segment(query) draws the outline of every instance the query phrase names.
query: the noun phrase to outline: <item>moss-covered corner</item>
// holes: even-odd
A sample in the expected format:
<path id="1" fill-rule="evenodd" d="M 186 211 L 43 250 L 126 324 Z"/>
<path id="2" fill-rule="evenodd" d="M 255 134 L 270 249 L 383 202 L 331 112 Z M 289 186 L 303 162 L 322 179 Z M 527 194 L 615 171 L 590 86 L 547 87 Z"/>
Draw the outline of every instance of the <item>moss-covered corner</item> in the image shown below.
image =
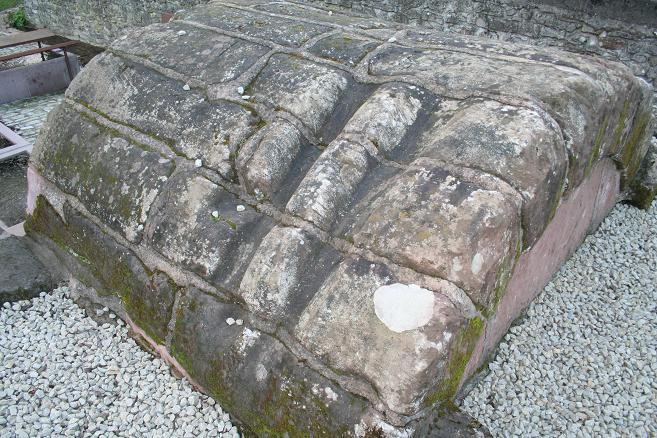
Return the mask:
<path id="1" fill-rule="evenodd" d="M 336 427 L 330 417 L 326 401 L 313 392 L 309 382 L 297 379 L 286 370 L 281 374 L 270 373 L 267 378 L 264 391 L 253 399 L 253 404 L 247 406 L 235 401 L 234 393 L 236 388 L 228 386 L 226 383 L 230 378 L 231 365 L 217 360 L 212 363 L 212 377 L 209 382 L 210 393 L 227 406 L 230 412 L 237 412 L 241 421 L 248 425 L 250 434 L 261 437 L 293 437 L 323 436 L 328 437 L 347 436 L 349 430 L 345 425 Z"/>
<path id="2" fill-rule="evenodd" d="M 271 437 L 328 437 L 349 436 L 350 428 L 346 425 L 336 425 L 329 411 L 327 403 L 319 394 L 314 393 L 309 380 L 304 378 L 297 378 L 288 370 L 268 374 L 264 390 L 258 393 L 247 394 L 244 386 L 245 382 L 238 383 L 240 379 L 236 372 L 242 366 L 240 358 L 232 352 L 221 352 L 209 363 L 206 374 L 198 374 L 198 368 L 193 359 L 174 344 L 171 350 L 172 355 L 190 374 L 195 379 L 203 384 L 211 396 L 242 423 L 241 429 L 244 436 Z"/>
<path id="3" fill-rule="evenodd" d="M 626 100 L 623 105 L 623 107 L 619 115 L 619 119 L 614 130 L 611 147 L 610 148 L 610 153 L 614 154 L 618 152 L 620 148 L 622 140 L 623 135 L 625 131 L 626 126 L 628 119 L 630 107 L 630 100 Z"/>
<path id="4" fill-rule="evenodd" d="M 637 175 L 630 184 L 630 202 L 641 209 L 648 209 L 657 196 L 657 140 L 654 139 L 643 160 Z"/>
<path id="5" fill-rule="evenodd" d="M 630 186 L 637 176 L 645 156 L 641 151 L 641 147 L 649 140 L 649 134 L 648 129 L 650 125 L 651 114 L 648 110 L 637 115 L 632 128 L 628 136 L 623 148 L 619 153 L 616 158 L 622 167 L 621 184 L 621 191 Z"/>
<path id="6" fill-rule="evenodd" d="M 175 326 L 170 349 L 172 355 L 188 373 L 244 425 L 242 429 L 246 436 L 273 437 L 330 437 L 347 436 L 369 405 L 367 401 L 343 390 L 338 386 L 306 366 L 305 362 L 299 360 L 273 335 L 262 332 L 247 326 L 228 325 L 224 322 L 227 317 L 244 318 L 242 307 L 237 304 L 223 301 L 193 288 L 183 290 L 176 315 Z M 326 388 L 331 388 L 334 398 L 327 397 Z M 245 332 L 250 336 L 251 342 L 246 342 Z"/>
<path id="7" fill-rule="evenodd" d="M 515 268 L 516 264 L 521 256 L 524 245 L 523 240 L 519 239 L 513 251 L 509 251 L 509 253 L 505 258 L 499 270 L 493 291 L 492 292 L 490 303 L 486 306 L 476 306 L 484 318 L 488 318 L 495 313 L 504 295 Z"/>
<path id="8" fill-rule="evenodd" d="M 480 317 L 476 316 L 470 319 L 466 327 L 463 328 L 451 346 L 451 352 L 445 370 L 444 376 L 436 390 L 425 398 L 424 405 L 428 407 L 437 404 L 449 403 L 457 392 L 462 377 L 476 345 L 482 334 L 484 329 L 484 322 Z"/>
<path id="9" fill-rule="evenodd" d="M 600 157 L 603 143 L 608 126 L 609 122 L 609 118 L 606 114 L 601 124 L 593 144 L 593 149 L 585 170 L 585 177 L 588 177 L 593 167 Z"/>
<path id="10" fill-rule="evenodd" d="M 95 287 L 97 293 L 102 296 L 115 295 L 121 299 L 129 316 L 151 337 L 160 344 L 164 341 L 175 294 L 178 288 L 170 279 L 160 272 L 154 273 L 144 266 L 132 252 L 117 243 L 68 204 L 64 205 L 65 219 L 61 217 L 41 194 L 36 199 L 36 209 L 26 220 L 25 227 L 27 233 L 44 236 L 54 243 L 57 255 L 76 278 L 86 285 Z M 72 258 L 76 262 L 67 263 Z"/>

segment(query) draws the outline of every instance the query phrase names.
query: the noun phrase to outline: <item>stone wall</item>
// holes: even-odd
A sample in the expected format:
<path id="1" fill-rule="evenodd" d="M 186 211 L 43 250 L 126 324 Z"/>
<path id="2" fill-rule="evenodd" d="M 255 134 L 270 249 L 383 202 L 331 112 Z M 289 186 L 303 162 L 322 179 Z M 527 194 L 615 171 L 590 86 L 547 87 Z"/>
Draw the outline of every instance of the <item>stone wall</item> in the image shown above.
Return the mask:
<path id="1" fill-rule="evenodd" d="M 46 27 L 63 36 L 99 46 L 105 46 L 122 34 L 127 28 L 138 27 L 160 22 L 163 13 L 176 11 L 207 2 L 206 0 L 35 0 L 24 0 L 25 11 L 30 23 L 39 27 Z"/>
<path id="2" fill-rule="evenodd" d="M 508 42 L 525 42 L 539 45 L 560 47 L 569 51 L 594 55 L 621 62 L 630 67 L 634 74 L 644 79 L 657 89 L 657 1 L 653 0 L 540 0 L 324 0 L 309 0 L 318 3 L 397 22 L 421 25 L 449 32 L 488 37 Z M 652 113 L 657 115 L 657 106 Z"/>

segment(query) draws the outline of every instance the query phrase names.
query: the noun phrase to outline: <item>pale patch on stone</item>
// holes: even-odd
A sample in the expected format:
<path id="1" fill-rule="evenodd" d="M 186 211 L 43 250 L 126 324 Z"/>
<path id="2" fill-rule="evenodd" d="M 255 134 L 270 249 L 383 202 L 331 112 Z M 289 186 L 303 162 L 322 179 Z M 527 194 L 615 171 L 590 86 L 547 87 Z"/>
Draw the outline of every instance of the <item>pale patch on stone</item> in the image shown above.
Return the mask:
<path id="1" fill-rule="evenodd" d="M 473 256 L 471 264 L 471 270 L 473 274 L 477 275 L 481 270 L 483 263 L 484 259 L 481 253 L 477 253 Z"/>
<path id="2" fill-rule="evenodd" d="M 444 350 L 445 344 L 438 339 L 435 343 L 431 340 L 424 334 L 420 332 L 415 332 L 415 350 L 416 354 L 420 355 L 424 350 L 428 350 L 433 349 L 440 352 Z"/>
<path id="3" fill-rule="evenodd" d="M 409 285 L 397 283 L 380 287 L 374 293 L 374 300 L 375 312 L 378 318 L 392 331 L 399 333 L 419 328 L 427 324 L 433 315 L 434 295 L 432 291 L 425 289 L 413 284 Z"/>
<path id="4" fill-rule="evenodd" d="M 242 335 L 241 343 L 238 348 L 240 353 L 244 353 L 247 348 L 252 347 L 260 336 L 260 332 L 246 328 L 244 328 Z"/>
<path id="5" fill-rule="evenodd" d="M 462 266 L 460 260 L 456 258 L 452 261 L 452 272 L 457 273 L 461 271 L 462 270 Z"/>
<path id="6" fill-rule="evenodd" d="M 328 386 L 324 388 L 324 392 L 325 392 L 327 398 L 331 401 L 336 401 L 338 397 L 338 395 Z"/>
<path id="7" fill-rule="evenodd" d="M 264 381 L 267 377 L 268 376 L 268 372 L 264 365 L 259 363 L 256 367 L 256 372 L 255 376 L 257 381 L 260 382 Z"/>

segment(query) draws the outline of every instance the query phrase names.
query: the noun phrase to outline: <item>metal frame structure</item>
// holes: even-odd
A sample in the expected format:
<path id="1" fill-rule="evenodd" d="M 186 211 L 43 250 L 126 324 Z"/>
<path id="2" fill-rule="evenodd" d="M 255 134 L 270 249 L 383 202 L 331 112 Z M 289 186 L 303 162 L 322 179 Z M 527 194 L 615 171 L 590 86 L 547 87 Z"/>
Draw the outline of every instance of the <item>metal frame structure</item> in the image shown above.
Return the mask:
<path id="1" fill-rule="evenodd" d="M 19 52 L 0 57 L 0 62 L 7 61 L 35 54 L 41 54 L 41 59 L 45 61 L 44 52 L 60 49 L 63 50 L 70 81 L 74 78 L 68 55 L 67 48 L 79 43 L 79 41 L 73 40 L 47 46 L 42 46 L 42 40 L 52 37 L 56 35 L 47 29 L 38 29 L 38 30 L 11 35 L 0 38 L 0 49 L 22 45 L 36 42 L 39 48 Z"/>
<path id="2" fill-rule="evenodd" d="M 0 122 L 0 135 L 8 140 L 12 145 L 0 149 L 0 161 L 7 159 L 22 153 L 31 153 L 33 145 L 19 135 Z"/>
<path id="3" fill-rule="evenodd" d="M 0 39 L 0 49 L 18 46 L 37 42 L 38 48 L 18 52 L 8 55 L 0 56 L 0 62 L 19 58 L 35 54 L 40 54 L 43 62 L 45 59 L 44 53 L 48 51 L 52 51 L 60 49 L 63 51 L 69 79 L 72 80 L 74 76 L 68 56 L 67 48 L 80 42 L 73 40 L 47 46 L 42 46 L 42 40 L 57 36 L 48 29 L 38 29 L 38 30 L 4 36 Z M 8 140 L 12 145 L 0 149 L 0 161 L 7 159 L 22 153 L 31 153 L 33 145 L 6 126 L 0 122 L 0 135 Z"/>

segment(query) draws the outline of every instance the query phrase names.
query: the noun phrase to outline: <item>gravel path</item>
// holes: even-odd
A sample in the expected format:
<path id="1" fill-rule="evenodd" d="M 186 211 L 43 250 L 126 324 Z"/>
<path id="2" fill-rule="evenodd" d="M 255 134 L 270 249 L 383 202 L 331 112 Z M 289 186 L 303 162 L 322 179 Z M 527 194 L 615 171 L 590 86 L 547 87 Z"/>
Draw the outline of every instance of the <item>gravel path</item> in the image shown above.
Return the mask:
<path id="1" fill-rule="evenodd" d="M 235 437 L 239 435 L 229 418 L 213 400 L 193 390 L 187 382 L 172 376 L 167 365 L 140 348 L 128 334 L 126 326 L 112 314 L 104 313 L 117 323 L 100 326 L 69 298 L 66 287 L 32 300 L 4 305 L 0 312 L 0 437 L 75 436 L 178 437 Z"/>
<path id="2" fill-rule="evenodd" d="M 507 334 L 494 361 L 489 366 L 490 372 L 463 401 L 463 409 L 485 424 L 495 436 L 632 436 L 641 437 L 657 437 L 657 203 L 653 203 L 651 210 L 645 212 L 626 205 L 618 205 L 594 235 L 588 237 L 583 245 L 529 308 L 525 319 Z"/>

